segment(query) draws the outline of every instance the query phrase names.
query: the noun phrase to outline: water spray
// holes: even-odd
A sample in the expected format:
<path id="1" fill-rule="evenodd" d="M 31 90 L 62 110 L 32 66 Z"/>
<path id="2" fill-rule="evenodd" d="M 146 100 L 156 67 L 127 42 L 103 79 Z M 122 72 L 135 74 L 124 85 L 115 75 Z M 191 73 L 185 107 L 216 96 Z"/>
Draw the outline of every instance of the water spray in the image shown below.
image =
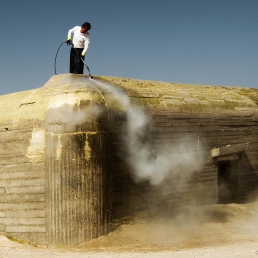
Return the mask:
<path id="1" fill-rule="evenodd" d="M 133 178 L 135 182 L 147 181 L 152 185 L 158 185 L 166 179 L 171 179 L 175 177 L 180 181 L 185 182 L 189 179 L 193 172 L 199 170 L 203 163 L 203 157 L 201 149 L 198 149 L 198 153 L 190 147 L 191 138 L 186 137 L 177 141 L 175 139 L 172 143 L 163 144 L 155 143 L 147 136 L 149 127 L 152 123 L 151 118 L 144 110 L 141 106 L 131 102 L 130 97 L 122 90 L 113 85 L 96 80 L 94 84 L 106 92 L 110 92 L 112 94 L 108 94 L 109 101 L 113 103 L 117 103 L 121 109 L 125 111 L 126 117 L 126 125 L 124 128 L 125 131 L 120 135 L 126 150 L 126 160 L 130 166 Z M 185 172 L 181 174 L 181 168 L 184 168 Z M 198 138 L 198 148 L 202 148 L 201 147 Z"/>

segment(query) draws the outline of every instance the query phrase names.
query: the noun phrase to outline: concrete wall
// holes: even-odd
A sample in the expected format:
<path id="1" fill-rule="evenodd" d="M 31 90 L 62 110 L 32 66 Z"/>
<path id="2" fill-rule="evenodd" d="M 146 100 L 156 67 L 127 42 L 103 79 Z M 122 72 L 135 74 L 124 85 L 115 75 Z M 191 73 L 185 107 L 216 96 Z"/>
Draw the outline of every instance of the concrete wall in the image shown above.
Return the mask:
<path id="1" fill-rule="evenodd" d="M 70 87 L 69 79 L 77 81 L 74 77 L 61 76 L 61 78 L 53 78 L 42 88 L 30 91 L 12 94 L 0 97 L 0 104 L 2 112 L 0 122 L 1 131 L 0 136 L 0 231 L 5 235 L 41 244 L 57 245 L 74 245 L 107 233 L 109 229 L 109 219 L 106 211 L 107 201 L 107 152 L 108 132 L 105 126 L 105 113 L 98 118 L 92 113 L 92 109 L 105 107 L 98 91 L 90 87 L 82 86 L 79 80 Z M 59 86 L 55 87 L 56 79 Z M 80 115 L 80 124 L 77 119 Z"/>
<path id="2" fill-rule="evenodd" d="M 258 161 L 257 157 L 258 143 L 257 130 L 258 90 L 250 89 L 176 84 L 107 77 L 96 77 L 97 80 L 114 84 L 128 94 L 132 102 L 142 105 L 147 113 L 152 115 L 152 123 L 149 129 L 149 136 L 153 144 L 171 144 L 187 138 L 193 151 L 200 152 L 206 158 L 203 167 L 182 183 L 179 177 L 170 177 L 158 186 L 152 186 L 147 182 L 135 183 L 131 175 L 131 169 L 125 161 L 126 156 L 120 134 L 125 122 L 125 112 L 115 105 L 109 98 L 109 94 L 84 76 L 74 76 L 67 74 L 52 77 L 41 89 L 0 96 L 0 230 L 3 234 L 42 244 L 57 245 L 75 245 L 107 233 L 127 219 L 131 219 L 137 212 L 145 210 L 152 212 L 159 210 L 172 211 L 177 207 L 195 204 L 213 204 L 219 202 L 218 193 L 219 168 L 225 170 L 229 167 L 234 172 L 235 188 L 235 202 L 246 202 L 256 199 L 258 178 Z M 237 144 L 250 142 L 250 149 L 226 156 L 228 164 L 223 168 L 223 161 L 216 161 L 210 157 L 211 149 Z M 184 167 L 177 168 L 177 174 L 184 174 Z M 232 161 L 233 154 L 237 154 L 237 159 Z M 164 189 L 168 190 L 166 195 L 162 194 Z"/>
<path id="3" fill-rule="evenodd" d="M 28 239 L 37 242 L 46 242 L 45 236 L 46 228 L 45 190 L 46 186 L 44 169 L 45 165 L 44 159 L 45 137 L 45 131 L 43 125 L 44 115 L 40 108 L 35 108 L 35 100 L 40 99 L 37 95 L 38 90 L 31 90 L 33 91 L 11 94 L 6 96 L 2 96 L 0 102 L 1 109 L 0 156 L 1 154 L 0 163 L 0 189 L 1 194 L 0 215 L 0 231 L 11 236 L 18 236 L 22 239 Z"/>
<path id="4" fill-rule="evenodd" d="M 176 177 L 168 179 L 158 186 L 151 186 L 145 182 L 134 184 L 130 176 L 130 169 L 123 164 L 123 157 L 116 155 L 111 156 L 112 177 L 110 189 L 114 191 L 111 197 L 111 217 L 114 224 L 119 224 L 119 218 L 123 218 L 138 211 L 145 209 L 155 212 L 161 210 L 173 212 L 174 208 L 196 204 L 213 204 L 220 203 L 218 196 L 218 163 L 210 157 L 210 149 L 250 142 L 250 148 L 244 152 L 238 153 L 240 158 L 235 161 L 236 165 L 234 171 L 236 194 L 234 201 L 240 203 L 254 201 L 257 197 L 258 175 L 258 163 L 257 154 L 258 146 L 257 101 L 258 91 L 254 89 L 248 89 L 233 87 L 222 87 L 191 85 L 186 85 L 171 83 L 144 81 L 106 77 L 101 78 L 120 87 L 135 101 L 142 104 L 148 113 L 152 115 L 152 126 L 150 130 L 152 142 L 160 144 L 171 144 L 187 138 L 193 149 L 197 151 L 199 146 L 205 161 L 202 169 L 192 174 L 190 178 L 183 183 Z M 115 132 L 120 130 L 121 124 L 117 124 L 111 129 Z M 112 141 L 118 146 L 117 139 L 114 132 Z M 163 195 L 164 189 L 168 189 L 169 194 Z M 182 169 L 177 173 L 184 173 L 184 169 Z M 179 185 L 179 189 L 172 189 Z M 225 158 L 231 159 L 230 155 Z"/>

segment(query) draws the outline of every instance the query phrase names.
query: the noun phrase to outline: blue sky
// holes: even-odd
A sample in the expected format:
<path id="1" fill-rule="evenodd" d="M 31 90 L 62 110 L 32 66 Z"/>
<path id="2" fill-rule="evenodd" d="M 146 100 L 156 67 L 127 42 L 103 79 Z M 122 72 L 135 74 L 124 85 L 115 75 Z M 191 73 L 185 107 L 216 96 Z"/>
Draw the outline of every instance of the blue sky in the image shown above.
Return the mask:
<path id="1" fill-rule="evenodd" d="M 0 95 L 40 87 L 54 75 L 54 61 L 57 49 L 62 42 L 66 40 L 69 29 L 86 21 L 92 23 L 90 46 L 85 60 L 90 68 L 93 75 L 100 75 L 172 82 L 212 85 L 235 86 L 258 88 L 258 0 L 252 0 L 50 0 L 39 1 L 33 0 L 0 0 L 1 5 L 0 12 L 1 21 L 0 25 L 1 29 Z M 69 73 L 69 47 L 64 44 L 60 49 L 57 59 L 57 74 Z"/>

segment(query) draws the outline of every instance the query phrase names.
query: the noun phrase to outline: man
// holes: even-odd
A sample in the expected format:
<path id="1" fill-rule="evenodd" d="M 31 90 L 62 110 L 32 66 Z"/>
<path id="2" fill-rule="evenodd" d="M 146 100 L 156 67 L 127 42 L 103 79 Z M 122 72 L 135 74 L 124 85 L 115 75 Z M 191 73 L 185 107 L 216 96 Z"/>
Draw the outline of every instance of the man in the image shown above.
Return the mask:
<path id="1" fill-rule="evenodd" d="M 91 29 L 91 24 L 87 22 L 86 22 L 81 25 L 83 26 L 76 26 L 68 31 L 68 35 L 67 42 L 66 40 L 67 45 L 72 45 L 70 53 L 70 73 L 81 74 L 83 74 L 84 64 L 82 60 L 83 59 L 84 60 L 85 55 L 88 49 L 90 41 L 90 35 L 88 31 Z M 73 35 L 73 40 L 72 37 L 72 33 Z"/>

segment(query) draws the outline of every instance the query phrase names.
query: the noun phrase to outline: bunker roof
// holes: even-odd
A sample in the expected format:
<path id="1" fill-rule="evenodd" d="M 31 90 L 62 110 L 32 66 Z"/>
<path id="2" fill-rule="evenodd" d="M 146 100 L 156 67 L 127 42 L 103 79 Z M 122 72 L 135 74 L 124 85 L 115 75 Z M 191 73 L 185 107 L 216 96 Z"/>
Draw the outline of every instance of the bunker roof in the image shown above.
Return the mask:
<path id="1" fill-rule="evenodd" d="M 233 112 L 256 113 L 258 110 L 257 106 L 258 102 L 258 89 L 249 88 L 218 86 L 189 84 L 185 84 L 153 81 L 103 76 L 94 76 L 94 80 L 100 80 L 117 86 L 127 93 L 132 100 L 150 108 L 162 108 L 174 110 L 181 112 Z M 11 119 L 34 119 L 44 120 L 46 111 L 51 107 L 56 107 L 65 103 L 78 103 L 82 100 L 89 100 L 99 103 L 103 103 L 103 98 L 99 94 L 101 90 L 97 88 L 93 81 L 88 78 L 84 75 L 63 74 L 53 76 L 46 84 L 39 88 L 0 96 L 0 121 Z"/>

